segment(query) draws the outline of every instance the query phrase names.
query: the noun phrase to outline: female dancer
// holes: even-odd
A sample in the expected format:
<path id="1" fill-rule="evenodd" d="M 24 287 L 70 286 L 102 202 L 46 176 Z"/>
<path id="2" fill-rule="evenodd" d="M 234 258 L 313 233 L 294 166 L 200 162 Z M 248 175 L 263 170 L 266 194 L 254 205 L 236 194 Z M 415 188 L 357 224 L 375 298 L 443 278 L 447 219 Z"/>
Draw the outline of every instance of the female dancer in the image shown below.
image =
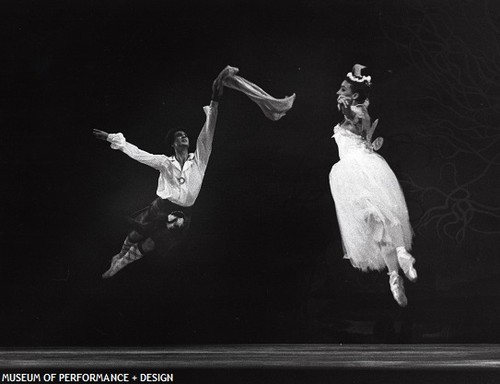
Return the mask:
<path id="1" fill-rule="evenodd" d="M 390 289 L 397 303 L 404 308 L 407 304 L 402 277 L 398 274 L 400 267 L 408 279 L 413 282 L 417 280 L 417 273 L 413 265 L 416 261 L 408 252 L 411 248 L 413 232 L 409 222 L 408 211 L 402 190 L 395 175 L 383 157 L 374 152 L 380 148 L 381 137 L 371 143 L 371 137 L 378 121 L 372 125 L 368 111 L 368 99 L 371 83 L 371 77 L 361 75 L 362 65 L 356 64 L 343 81 L 337 93 L 338 108 L 344 115 L 343 123 L 335 125 L 333 137 L 338 147 L 340 160 L 332 167 L 329 177 L 331 191 L 335 204 L 344 250 L 344 257 L 350 260 L 353 266 L 363 271 L 388 269 Z"/>

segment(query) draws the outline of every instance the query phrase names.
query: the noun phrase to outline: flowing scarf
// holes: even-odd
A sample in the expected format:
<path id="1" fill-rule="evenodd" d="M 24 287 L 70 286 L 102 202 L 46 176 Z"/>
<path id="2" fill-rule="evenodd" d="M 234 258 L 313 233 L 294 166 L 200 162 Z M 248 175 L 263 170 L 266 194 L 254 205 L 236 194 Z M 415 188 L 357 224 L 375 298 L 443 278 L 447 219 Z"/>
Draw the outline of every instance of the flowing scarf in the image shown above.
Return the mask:
<path id="1" fill-rule="evenodd" d="M 239 91 L 245 94 L 260 107 L 266 117 L 274 121 L 278 120 L 286 114 L 292 107 L 296 96 L 295 94 L 281 99 L 277 99 L 271 96 L 258 86 L 241 77 L 236 75 L 239 71 L 238 68 L 227 66 L 219 75 L 215 81 L 222 85 Z"/>

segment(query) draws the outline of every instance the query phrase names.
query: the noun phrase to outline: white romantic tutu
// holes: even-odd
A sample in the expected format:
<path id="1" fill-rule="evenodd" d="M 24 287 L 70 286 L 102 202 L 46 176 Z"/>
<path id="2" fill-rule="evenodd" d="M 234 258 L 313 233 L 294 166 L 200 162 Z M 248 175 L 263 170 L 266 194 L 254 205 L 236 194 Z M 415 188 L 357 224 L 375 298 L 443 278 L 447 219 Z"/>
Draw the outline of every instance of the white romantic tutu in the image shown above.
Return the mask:
<path id="1" fill-rule="evenodd" d="M 382 270 L 386 268 L 383 254 L 389 252 L 395 252 L 395 247 L 404 246 L 407 250 L 411 249 L 413 232 L 409 222 L 408 211 L 402 190 L 395 175 L 385 160 L 372 149 L 366 140 L 344 128 L 337 125 L 334 132 L 334 137 L 338 145 L 340 161 L 333 165 L 329 176 L 332 195 L 334 200 L 345 253 L 344 257 L 350 260 L 354 266 L 363 270 Z"/>

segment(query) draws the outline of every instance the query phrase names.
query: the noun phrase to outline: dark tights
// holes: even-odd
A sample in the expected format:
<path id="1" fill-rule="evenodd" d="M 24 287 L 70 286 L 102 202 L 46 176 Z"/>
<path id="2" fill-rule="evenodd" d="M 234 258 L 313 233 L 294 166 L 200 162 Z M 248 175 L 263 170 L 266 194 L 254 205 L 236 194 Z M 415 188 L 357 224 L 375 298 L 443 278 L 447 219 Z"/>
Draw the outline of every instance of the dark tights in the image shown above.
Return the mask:
<path id="1" fill-rule="evenodd" d="M 135 230 L 134 230 L 129 233 L 128 238 L 132 243 L 136 243 L 141 251 L 142 254 L 145 255 L 151 252 L 155 249 L 155 244 L 152 238 L 149 237 L 147 238 Z"/>

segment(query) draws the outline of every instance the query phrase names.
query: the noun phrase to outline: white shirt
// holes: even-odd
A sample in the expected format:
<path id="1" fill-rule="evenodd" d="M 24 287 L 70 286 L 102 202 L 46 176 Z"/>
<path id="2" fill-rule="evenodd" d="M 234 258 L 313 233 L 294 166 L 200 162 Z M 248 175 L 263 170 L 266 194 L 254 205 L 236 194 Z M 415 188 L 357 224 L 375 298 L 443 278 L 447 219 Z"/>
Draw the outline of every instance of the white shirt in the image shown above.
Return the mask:
<path id="1" fill-rule="evenodd" d="M 200 191 L 211 152 L 217 116 L 217 102 L 212 101 L 209 106 L 202 107 L 207 117 L 205 123 L 198 137 L 196 145 L 196 149 L 194 153 L 190 153 L 182 169 L 175 156 L 155 155 L 142 150 L 130 143 L 126 142 L 125 138 L 122 133 L 109 134 L 107 139 L 111 144 L 111 148 L 120 150 L 132 158 L 142 163 L 150 166 L 156 169 L 160 172 L 156 194 L 162 199 L 166 199 L 180 206 L 188 207 L 193 205 Z"/>

